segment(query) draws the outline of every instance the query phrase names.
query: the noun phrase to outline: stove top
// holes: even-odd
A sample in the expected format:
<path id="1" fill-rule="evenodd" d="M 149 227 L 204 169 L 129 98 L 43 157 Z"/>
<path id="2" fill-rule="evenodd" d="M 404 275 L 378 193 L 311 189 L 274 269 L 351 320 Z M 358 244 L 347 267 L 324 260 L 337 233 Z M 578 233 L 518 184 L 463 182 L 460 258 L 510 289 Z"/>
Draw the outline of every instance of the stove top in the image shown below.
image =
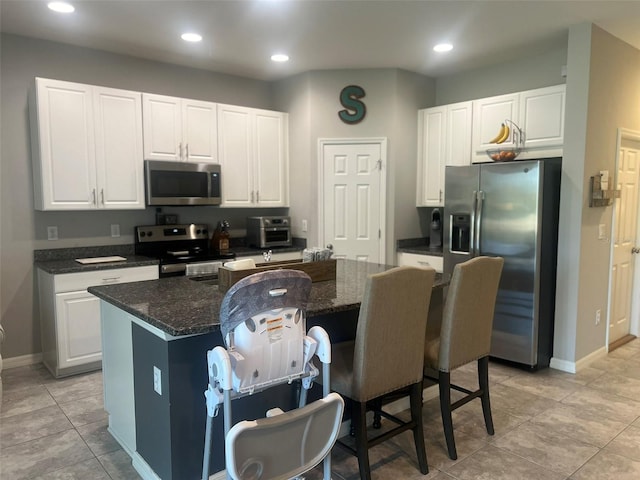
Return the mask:
<path id="1" fill-rule="evenodd" d="M 207 261 L 231 259 L 235 258 L 235 254 L 231 253 L 222 254 L 214 252 L 209 249 L 209 233 L 207 224 L 178 224 L 176 225 L 163 225 L 141 226 L 135 227 L 135 253 L 141 255 L 159 259 L 161 264 L 203 262 Z"/>

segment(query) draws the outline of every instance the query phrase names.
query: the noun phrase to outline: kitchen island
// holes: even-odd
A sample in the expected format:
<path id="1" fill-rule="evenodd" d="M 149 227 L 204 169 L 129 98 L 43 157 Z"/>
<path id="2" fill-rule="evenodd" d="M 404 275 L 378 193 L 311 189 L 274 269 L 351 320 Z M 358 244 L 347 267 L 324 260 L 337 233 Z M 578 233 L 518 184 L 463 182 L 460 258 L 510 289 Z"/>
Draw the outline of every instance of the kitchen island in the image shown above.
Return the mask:
<path id="1" fill-rule="evenodd" d="M 224 295 L 217 286 L 194 281 L 186 277 L 174 277 L 149 281 L 89 288 L 89 292 L 101 298 L 105 408 L 109 414 L 109 430 L 132 458 L 134 467 L 144 479 L 194 480 L 200 477 L 203 452 L 206 409 L 203 393 L 207 386 L 206 351 L 223 344 L 219 326 L 219 309 Z M 318 324 L 327 330 L 332 342 L 353 338 L 360 304 L 368 275 L 388 270 L 390 266 L 338 259 L 335 280 L 313 283 L 310 301 L 307 310 L 307 328 Z M 244 418 L 262 417 L 267 409 L 277 405 L 285 409 L 294 407 L 295 391 L 286 385 L 234 401 L 234 422 Z M 214 447 L 212 455 L 211 472 L 224 471 L 222 414 L 214 419 Z M 432 310 L 439 309 L 442 302 L 442 288 L 446 283 L 439 274 L 432 298 Z"/>

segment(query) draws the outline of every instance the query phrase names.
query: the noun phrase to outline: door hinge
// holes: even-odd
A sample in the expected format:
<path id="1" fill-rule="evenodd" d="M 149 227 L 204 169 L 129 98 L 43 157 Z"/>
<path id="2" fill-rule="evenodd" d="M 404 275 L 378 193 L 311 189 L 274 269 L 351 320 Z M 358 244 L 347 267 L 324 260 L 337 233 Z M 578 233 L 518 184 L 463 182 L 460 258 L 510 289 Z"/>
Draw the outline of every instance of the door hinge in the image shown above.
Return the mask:
<path id="1" fill-rule="evenodd" d="M 378 238 L 381 239 L 381 229 L 379 229 L 378 232 Z"/>
<path id="2" fill-rule="evenodd" d="M 382 162 L 380 158 L 377 162 L 378 170 L 381 171 L 382 169 Z"/>

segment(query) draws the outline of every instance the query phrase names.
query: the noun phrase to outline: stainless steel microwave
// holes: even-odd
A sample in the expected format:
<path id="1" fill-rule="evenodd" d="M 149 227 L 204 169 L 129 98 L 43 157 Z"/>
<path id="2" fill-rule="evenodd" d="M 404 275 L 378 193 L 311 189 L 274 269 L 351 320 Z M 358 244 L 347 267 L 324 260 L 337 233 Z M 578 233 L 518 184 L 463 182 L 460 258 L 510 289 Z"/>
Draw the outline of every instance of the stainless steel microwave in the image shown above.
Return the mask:
<path id="1" fill-rule="evenodd" d="M 145 177 L 146 199 L 147 205 L 165 206 L 172 205 L 221 205 L 221 170 L 219 164 L 145 160 Z"/>

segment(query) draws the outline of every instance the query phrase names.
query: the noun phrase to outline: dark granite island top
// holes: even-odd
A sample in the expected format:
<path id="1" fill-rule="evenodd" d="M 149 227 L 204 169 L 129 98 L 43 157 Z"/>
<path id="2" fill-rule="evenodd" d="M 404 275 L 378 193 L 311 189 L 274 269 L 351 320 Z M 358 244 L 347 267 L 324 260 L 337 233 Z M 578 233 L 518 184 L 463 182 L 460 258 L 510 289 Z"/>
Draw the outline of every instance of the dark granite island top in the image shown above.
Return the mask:
<path id="1" fill-rule="evenodd" d="M 220 292 L 217 285 L 210 285 L 192 280 L 186 277 L 170 277 L 157 280 L 90 287 L 88 291 L 103 300 L 127 312 L 167 334 L 174 337 L 185 335 L 202 334 L 219 330 L 219 310 L 224 294 Z M 335 281 L 314 282 L 306 314 L 310 318 L 359 308 L 367 276 L 384 271 L 394 267 L 390 266 L 339 259 L 337 263 Z M 436 285 L 441 286 L 446 284 L 439 273 L 436 278 Z"/>
<path id="2" fill-rule="evenodd" d="M 220 305 L 224 295 L 217 286 L 191 280 L 186 277 L 174 277 L 156 280 L 90 287 L 88 291 L 100 298 L 102 327 L 104 406 L 109 415 L 108 430 L 132 459 L 132 464 L 142 478 L 169 480 L 197 480 L 201 478 L 206 410 L 203 392 L 207 389 L 207 350 L 224 345 L 218 322 Z M 324 327 L 333 342 L 353 338 L 367 276 L 394 267 L 346 260 L 338 260 L 335 280 L 313 283 L 307 311 L 307 328 L 317 325 Z M 264 416 L 264 412 L 276 405 L 288 411 L 296 402 L 290 385 L 281 385 L 256 394 L 234 400 L 233 415 L 239 419 L 253 419 Z M 213 418 L 212 434 L 214 439 L 210 468 L 212 473 L 224 471 L 224 434 L 222 415 Z M 431 299 L 430 314 L 440 308 L 444 282 L 439 274 Z M 309 399 L 317 398 L 312 388 Z M 213 478 L 224 478 L 220 472 Z"/>

